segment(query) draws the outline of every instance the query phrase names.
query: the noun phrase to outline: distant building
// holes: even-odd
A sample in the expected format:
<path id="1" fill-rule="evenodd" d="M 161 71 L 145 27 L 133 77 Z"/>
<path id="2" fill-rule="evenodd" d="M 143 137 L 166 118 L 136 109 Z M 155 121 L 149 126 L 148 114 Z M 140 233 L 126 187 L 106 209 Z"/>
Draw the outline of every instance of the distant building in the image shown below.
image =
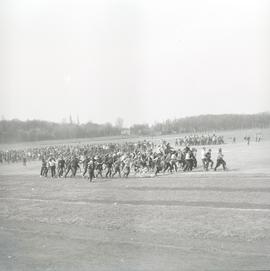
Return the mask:
<path id="1" fill-rule="evenodd" d="M 131 136 L 130 135 L 131 133 L 129 128 L 124 128 L 122 129 L 121 130 L 121 135 Z"/>

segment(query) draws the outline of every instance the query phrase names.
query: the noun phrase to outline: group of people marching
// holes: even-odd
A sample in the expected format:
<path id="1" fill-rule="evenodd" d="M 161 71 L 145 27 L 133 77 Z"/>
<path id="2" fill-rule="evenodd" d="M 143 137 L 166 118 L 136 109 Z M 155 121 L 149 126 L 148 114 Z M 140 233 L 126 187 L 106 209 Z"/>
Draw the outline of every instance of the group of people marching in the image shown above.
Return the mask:
<path id="1" fill-rule="evenodd" d="M 61 153 L 66 153 L 71 146 L 68 145 L 56 146 L 50 146 L 38 147 L 23 149 L 18 149 L 0 150 L 0 164 L 5 163 L 10 163 L 23 162 L 24 165 L 26 161 L 31 161 L 40 160 L 44 155 L 44 153 L 57 153 L 57 157 Z M 195 135 L 188 135 L 184 137 L 176 138 L 175 143 L 176 147 L 185 146 L 215 145 L 224 143 L 223 136 L 218 136 L 214 134 L 212 135 L 199 135 L 193 134 Z M 81 144 L 75 147 L 81 148 Z M 110 143 L 113 145 L 118 145 L 116 144 Z M 89 148 L 89 146 L 86 147 Z M 125 143 L 128 144 L 130 143 Z"/>
<path id="2" fill-rule="evenodd" d="M 63 153 L 57 153 L 43 156 L 41 160 L 41 167 L 40 176 L 49 177 L 75 177 L 79 170 L 82 177 L 87 177 L 91 181 L 95 178 L 111 178 L 115 176 L 127 178 L 131 172 L 135 175 L 144 173 L 156 175 L 167 172 L 171 173 L 179 171 L 191 171 L 198 166 L 197 159 L 197 149 L 187 146 L 182 149 L 174 148 L 168 143 L 163 140 L 162 144 L 156 145 L 152 142 L 146 141 L 142 142 L 93 146 L 87 145 L 76 149 L 81 151 L 70 150 Z M 217 159 L 215 167 L 212 158 L 212 153 L 211 149 L 207 150 L 204 146 L 202 150 L 202 164 L 205 171 L 212 169 L 216 170 L 220 165 L 226 170 L 226 163 L 223 157 L 222 149 L 220 148 L 217 155 Z"/>
<path id="3" fill-rule="evenodd" d="M 224 144 L 224 137 L 222 136 L 218 136 L 215 134 L 209 135 L 199 135 L 196 134 L 192 135 L 188 135 L 183 137 L 177 138 L 176 137 L 175 144 L 177 146 L 190 145 L 194 146 L 203 145 L 217 145 Z"/>
<path id="4" fill-rule="evenodd" d="M 209 171 L 209 165 L 212 170 L 213 168 L 215 172 L 216 171 L 218 167 L 222 165 L 224 171 L 226 168 L 226 163 L 223 157 L 224 157 L 223 153 L 221 148 L 219 148 L 217 156 L 216 163 L 215 167 L 214 168 L 214 163 L 212 159 L 212 151 L 211 149 L 207 150 L 206 149 L 204 146 L 201 153 L 202 166 L 203 165 L 204 170 Z"/>

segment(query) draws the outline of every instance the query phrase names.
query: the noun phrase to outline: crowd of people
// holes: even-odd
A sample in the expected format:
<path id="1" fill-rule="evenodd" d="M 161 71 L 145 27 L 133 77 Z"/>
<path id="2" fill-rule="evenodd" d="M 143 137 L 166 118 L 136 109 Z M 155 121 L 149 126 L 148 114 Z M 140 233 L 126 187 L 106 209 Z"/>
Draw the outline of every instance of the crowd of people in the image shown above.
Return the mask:
<path id="1" fill-rule="evenodd" d="M 43 154 L 51 153 L 55 154 L 68 152 L 70 147 L 72 146 L 66 145 L 57 146 L 41 147 L 30 148 L 24 149 L 18 149 L 0 150 L 0 163 L 14 163 L 18 162 L 39 160 L 45 155 Z M 211 145 L 224 144 L 223 136 L 218 136 L 214 134 L 212 135 L 190 135 L 180 138 L 176 138 L 175 143 L 175 147 L 188 146 Z M 79 145 L 72 149 L 78 149 L 85 148 L 89 149 L 90 145 L 80 146 Z M 127 146 L 130 143 L 126 143 Z M 113 144 L 109 144 L 109 146 L 111 145 Z"/>
<path id="2" fill-rule="evenodd" d="M 197 167 L 197 149 L 186 146 L 182 150 L 173 148 L 170 144 L 165 141 L 158 145 L 148 141 L 145 141 L 136 143 L 114 144 L 94 146 L 84 146 L 71 149 L 67 149 L 62 153 L 57 152 L 53 153 L 49 153 L 49 157 L 44 156 L 41 160 L 41 167 L 40 176 L 47 177 L 76 177 L 79 170 L 82 177 L 87 177 L 91 181 L 95 178 L 102 177 L 111 178 L 115 176 L 120 177 L 128 177 L 131 171 L 135 175 L 143 173 L 153 173 L 156 177 L 159 173 L 183 171 L 191 171 Z M 204 147 L 202 151 L 202 161 L 203 169 L 207 171 L 211 168 L 215 170 L 221 165 L 226 169 L 226 163 L 223 158 L 222 150 L 219 148 L 216 165 L 217 166 L 213 167 L 214 163 L 212 159 L 212 154 L 211 149 L 208 150 Z"/>
<path id="3" fill-rule="evenodd" d="M 188 135 L 183 137 L 177 138 L 176 137 L 175 144 L 176 146 L 191 145 L 191 146 L 212 145 L 219 145 L 224 144 L 224 137 L 222 136 L 217 136 L 216 134 L 210 135 L 199 135 L 196 134 L 192 135 Z"/>
<path id="4" fill-rule="evenodd" d="M 45 177 L 60 178 L 75 177 L 79 175 L 83 177 L 88 177 L 90 181 L 99 177 L 111 178 L 115 176 L 128 178 L 131 171 L 133 175 L 148 173 L 155 176 L 161 173 L 171 173 L 179 171 L 191 171 L 198 166 L 197 149 L 188 141 L 185 146 L 180 148 L 179 144 L 172 145 L 165 141 L 160 141 L 158 145 L 151 141 L 145 141 L 120 143 L 98 144 L 94 145 L 90 144 L 64 145 L 46 146 L 37 148 L 29 148 L 25 150 L 12 150 L 0 152 L 0 159 L 1 163 L 17 162 L 22 161 L 25 166 L 27 161 L 36 160 L 41 162 L 40 176 Z M 221 149 L 219 149 L 215 168 L 212 158 L 212 151 L 203 146 L 201 156 L 202 167 L 206 172 L 210 169 L 216 170 L 222 164 L 224 171 L 226 168 L 226 163 L 223 158 L 223 154 Z M 195 140 L 192 136 L 189 139 Z"/>
<path id="5" fill-rule="evenodd" d="M 115 176 L 127 178 L 131 172 L 135 176 L 138 174 L 151 174 L 155 176 L 161 173 L 171 173 L 179 171 L 191 171 L 198 166 L 197 157 L 197 149 L 186 146 L 182 149 L 172 147 L 169 142 L 163 141 L 161 144 L 157 145 L 149 141 L 143 141 L 143 142 L 119 144 L 89 145 L 70 147 L 65 146 L 61 148 L 62 152 L 57 148 L 48 149 L 41 159 L 41 166 L 40 177 L 61 177 L 59 178 L 75 177 L 79 174 L 83 177 L 87 177 L 91 181 L 95 178 L 111 178 Z M 220 148 L 217 155 L 217 159 L 215 168 L 212 158 L 212 151 L 204 147 L 202 150 L 202 155 L 201 159 L 203 168 L 206 172 L 210 169 L 217 170 L 218 167 L 222 165 L 223 169 L 226 170 L 226 163 L 223 157 L 222 149 Z"/>
<path id="6" fill-rule="evenodd" d="M 128 142 L 120 143 L 96 144 L 58 145 L 39 147 L 24 149 L 0 151 L 0 164 L 22 162 L 25 167 L 28 161 L 41 161 L 40 177 L 45 177 L 60 178 L 75 177 L 79 175 L 86 177 L 91 181 L 95 178 L 111 178 L 115 176 L 127 178 L 131 172 L 134 176 L 146 173 L 155 176 L 162 173 L 171 173 L 179 171 L 188 172 L 198 167 L 197 147 L 202 145 L 200 161 L 201 166 L 204 171 L 212 170 L 216 171 L 221 166 L 226 171 L 226 164 L 221 147 L 215 155 L 216 159 L 215 164 L 212 155 L 212 149 L 205 145 L 217 145 L 224 144 L 223 136 L 214 135 L 190 135 L 180 138 L 176 138 L 174 146 L 165 141 L 159 141 L 159 144 L 149 141 Z M 256 134 L 256 142 L 260 142 L 262 137 L 261 134 Z M 249 145 L 251 137 L 245 135 L 244 140 Z M 231 142 L 236 143 L 236 137 L 233 137 Z"/>
<path id="7" fill-rule="evenodd" d="M 13 149 L 2 151 L 0 149 L 0 164 L 5 163 L 13 163 L 22 162 L 26 160 L 29 161 L 38 160 L 40 157 L 40 152 L 41 148 L 29 148 L 25 150 L 21 149 Z"/>

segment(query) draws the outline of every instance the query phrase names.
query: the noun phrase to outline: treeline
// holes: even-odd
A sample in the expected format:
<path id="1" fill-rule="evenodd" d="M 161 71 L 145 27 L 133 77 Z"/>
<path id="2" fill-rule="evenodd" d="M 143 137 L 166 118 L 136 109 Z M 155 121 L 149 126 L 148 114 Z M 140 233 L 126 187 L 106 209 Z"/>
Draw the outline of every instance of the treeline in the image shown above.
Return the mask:
<path id="1" fill-rule="evenodd" d="M 90 122 L 84 124 L 80 124 L 62 123 L 62 124 L 44 121 L 35 120 L 27 121 L 13 120 L 9 121 L 3 120 L 0 123 L 0 142 L 3 143 L 33 141 L 50 140 L 63 139 L 82 138 L 93 137 L 112 136 L 121 134 L 121 129 L 116 127 L 109 123 L 103 124 L 97 124 Z"/>
<path id="2" fill-rule="evenodd" d="M 10 120 L 11 121 L 3 120 L 0 123 L 0 142 L 3 143 L 29 141 L 52 140 L 60 139 L 83 138 L 121 135 L 123 129 L 119 126 L 114 126 L 110 123 L 102 124 L 97 124 L 90 122 L 83 124 L 62 123 L 62 124 L 44 121 L 34 120 L 30 121 Z M 216 131 L 240 129 L 262 128 L 266 128 L 270 127 L 270 113 L 259 113 L 261 114 L 245 115 L 232 114 L 218 115 L 204 115 L 193 117 L 182 118 L 173 120 L 168 120 L 164 122 L 155 124 L 151 126 L 147 124 L 136 124 L 129 128 L 128 134 L 135 135 L 160 135 L 178 133 L 201 133 L 209 131 Z"/>
<path id="3" fill-rule="evenodd" d="M 166 134 L 177 133 L 198 133 L 210 131 L 222 131 L 227 130 L 246 129 L 259 128 L 261 129 L 270 127 L 270 113 L 260 113 L 258 114 L 249 114 L 251 115 L 243 114 L 244 115 L 236 114 L 210 115 L 205 115 L 190 117 L 183 118 L 172 120 L 168 120 L 162 123 L 158 123 L 149 128 L 156 133 Z M 144 130 L 147 128 L 145 126 Z"/>

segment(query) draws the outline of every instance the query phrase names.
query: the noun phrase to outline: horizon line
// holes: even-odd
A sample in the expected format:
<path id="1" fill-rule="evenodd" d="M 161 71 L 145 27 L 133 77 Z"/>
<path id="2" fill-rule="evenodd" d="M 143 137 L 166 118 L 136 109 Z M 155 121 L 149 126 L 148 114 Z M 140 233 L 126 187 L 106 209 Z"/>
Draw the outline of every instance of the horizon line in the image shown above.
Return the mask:
<path id="1" fill-rule="evenodd" d="M 109 121 L 105 122 L 96 122 L 89 120 L 84 122 L 80 122 L 78 117 L 76 114 L 76 118 L 73 119 L 71 113 L 68 118 L 63 118 L 63 120 L 61 121 L 57 121 L 42 119 L 34 119 L 36 118 L 31 119 L 27 119 L 23 120 L 15 117 L 13 118 L 6 119 L 4 115 L 2 115 L 0 122 L 5 121 L 14 121 L 29 122 L 34 121 L 47 122 L 57 124 L 66 124 L 83 125 L 89 123 L 100 125 L 111 124 L 112 126 L 116 126 L 116 125 Z M 196 117 L 209 116 L 213 116 L 234 115 L 239 115 L 237 116 L 243 115 L 248 116 L 253 115 L 270 114 L 270 111 L 262 111 L 264 112 L 250 113 L 224 113 L 216 114 L 212 113 L 206 114 L 192 115 L 180 117 L 168 118 L 164 120 L 160 121 L 156 121 L 156 120 L 151 123 L 147 122 L 135 122 L 132 124 L 128 126 L 124 126 L 121 128 L 129 128 L 133 126 L 134 125 L 154 125 L 159 123 L 163 123 L 167 121 L 170 121 L 184 119 Z M 124 123 L 125 119 L 121 117 L 118 117 L 115 121 L 115 123 L 117 119 L 122 119 Z M 70 116 L 72 121 L 71 123 L 70 121 Z"/>

